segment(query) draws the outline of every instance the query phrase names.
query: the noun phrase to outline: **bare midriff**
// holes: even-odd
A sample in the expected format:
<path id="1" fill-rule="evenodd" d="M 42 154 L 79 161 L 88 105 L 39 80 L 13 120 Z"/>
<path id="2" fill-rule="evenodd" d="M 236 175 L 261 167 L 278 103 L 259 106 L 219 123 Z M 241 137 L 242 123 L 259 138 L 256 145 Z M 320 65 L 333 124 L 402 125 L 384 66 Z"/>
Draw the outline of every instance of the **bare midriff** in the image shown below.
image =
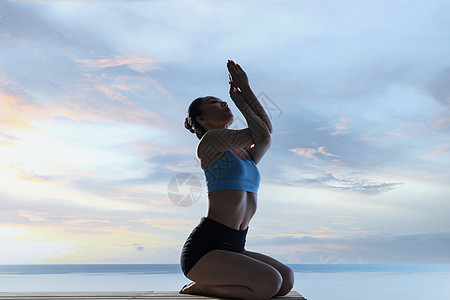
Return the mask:
<path id="1" fill-rule="evenodd" d="M 251 192 L 239 190 L 219 190 L 208 193 L 208 201 L 209 205 L 207 215 L 208 218 L 223 224 L 231 228 L 239 230 L 245 230 L 248 226 L 252 217 L 255 214 L 257 206 L 257 195 Z"/>

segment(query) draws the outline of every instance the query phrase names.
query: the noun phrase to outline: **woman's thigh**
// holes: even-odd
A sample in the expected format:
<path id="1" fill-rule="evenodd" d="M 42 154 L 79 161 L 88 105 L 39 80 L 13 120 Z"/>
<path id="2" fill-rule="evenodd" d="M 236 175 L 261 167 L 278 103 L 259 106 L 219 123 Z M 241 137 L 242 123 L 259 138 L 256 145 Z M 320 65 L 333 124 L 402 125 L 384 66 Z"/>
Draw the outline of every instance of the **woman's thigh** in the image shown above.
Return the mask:
<path id="1" fill-rule="evenodd" d="M 204 255 L 192 268 L 187 275 L 187 277 L 197 283 L 208 285 L 228 285 L 245 286 L 253 290 L 267 285 L 280 287 L 282 282 L 281 274 L 275 268 L 268 264 L 243 254 L 221 250 L 213 250 Z"/>

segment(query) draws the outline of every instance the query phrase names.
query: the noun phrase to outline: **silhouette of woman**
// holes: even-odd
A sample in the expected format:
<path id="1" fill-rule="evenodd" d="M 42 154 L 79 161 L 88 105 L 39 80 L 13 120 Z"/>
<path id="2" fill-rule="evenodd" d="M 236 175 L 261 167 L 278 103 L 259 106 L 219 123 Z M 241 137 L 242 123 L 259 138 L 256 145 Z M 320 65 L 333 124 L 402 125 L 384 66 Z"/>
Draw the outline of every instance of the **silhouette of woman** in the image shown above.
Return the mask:
<path id="1" fill-rule="evenodd" d="M 207 181 L 209 207 L 206 215 L 193 230 L 184 245 L 181 256 L 181 266 L 184 273 L 192 282 L 181 288 L 180 293 L 243 299 L 268 299 L 274 296 L 286 295 L 293 288 L 294 274 L 290 268 L 271 257 L 244 249 L 249 223 L 255 213 L 257 205 L 257 193 L 260 182 L 260 175 L 257 165 L 271 146 L 272 125 L 264 109 L 252 91 L 246 74 L 240 66 L 229 59 L 227 65 L 229 76 L 229 93 L 232 100 L 243 114 L 248 124 L 248 128 L 237 130 L 228 129 L 234 117 L 226 102 L 216 97 L 210 96 L 195 99 L 189 106 L 185 127 L 200 139 L 196 154 Z"/>

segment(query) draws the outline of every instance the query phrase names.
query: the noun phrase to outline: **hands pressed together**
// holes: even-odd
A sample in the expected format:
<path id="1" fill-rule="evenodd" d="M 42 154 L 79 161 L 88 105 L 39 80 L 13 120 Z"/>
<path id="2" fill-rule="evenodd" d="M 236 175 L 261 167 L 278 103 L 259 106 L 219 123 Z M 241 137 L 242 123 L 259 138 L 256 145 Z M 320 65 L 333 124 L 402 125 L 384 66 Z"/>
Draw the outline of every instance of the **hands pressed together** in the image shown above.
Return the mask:
<path id="1" fill-rule="evenodd" d="M 228 60 L 227 65 L 227 66 L 229 73 L 229 79 L 230 89 L 229 93 L 232 100 L 235 101 L 244 99 L 243 95 L 241 94 L 241 90 L 249 86 L 248 78 L 246 74 L 242 68 L 232 60 Z"/>

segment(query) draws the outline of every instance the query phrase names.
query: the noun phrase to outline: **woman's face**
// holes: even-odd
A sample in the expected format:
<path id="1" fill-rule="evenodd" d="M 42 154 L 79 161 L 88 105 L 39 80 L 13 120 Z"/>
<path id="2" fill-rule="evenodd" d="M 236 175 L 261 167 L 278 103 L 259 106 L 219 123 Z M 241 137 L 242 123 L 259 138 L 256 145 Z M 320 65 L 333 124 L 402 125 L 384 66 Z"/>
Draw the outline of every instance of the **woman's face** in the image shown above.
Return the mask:
<path id="1" fill-rule="evenodd" d="M 228 107 L 227 102 L 215 97 L 208 97 L 202 105 L 202 109 L 203 115 L 198 117 L 197 118 L 198 122 L 207 130 L 218 128 L 227 128 L 233 121 L 234 117 L 231 111 Z"/>

